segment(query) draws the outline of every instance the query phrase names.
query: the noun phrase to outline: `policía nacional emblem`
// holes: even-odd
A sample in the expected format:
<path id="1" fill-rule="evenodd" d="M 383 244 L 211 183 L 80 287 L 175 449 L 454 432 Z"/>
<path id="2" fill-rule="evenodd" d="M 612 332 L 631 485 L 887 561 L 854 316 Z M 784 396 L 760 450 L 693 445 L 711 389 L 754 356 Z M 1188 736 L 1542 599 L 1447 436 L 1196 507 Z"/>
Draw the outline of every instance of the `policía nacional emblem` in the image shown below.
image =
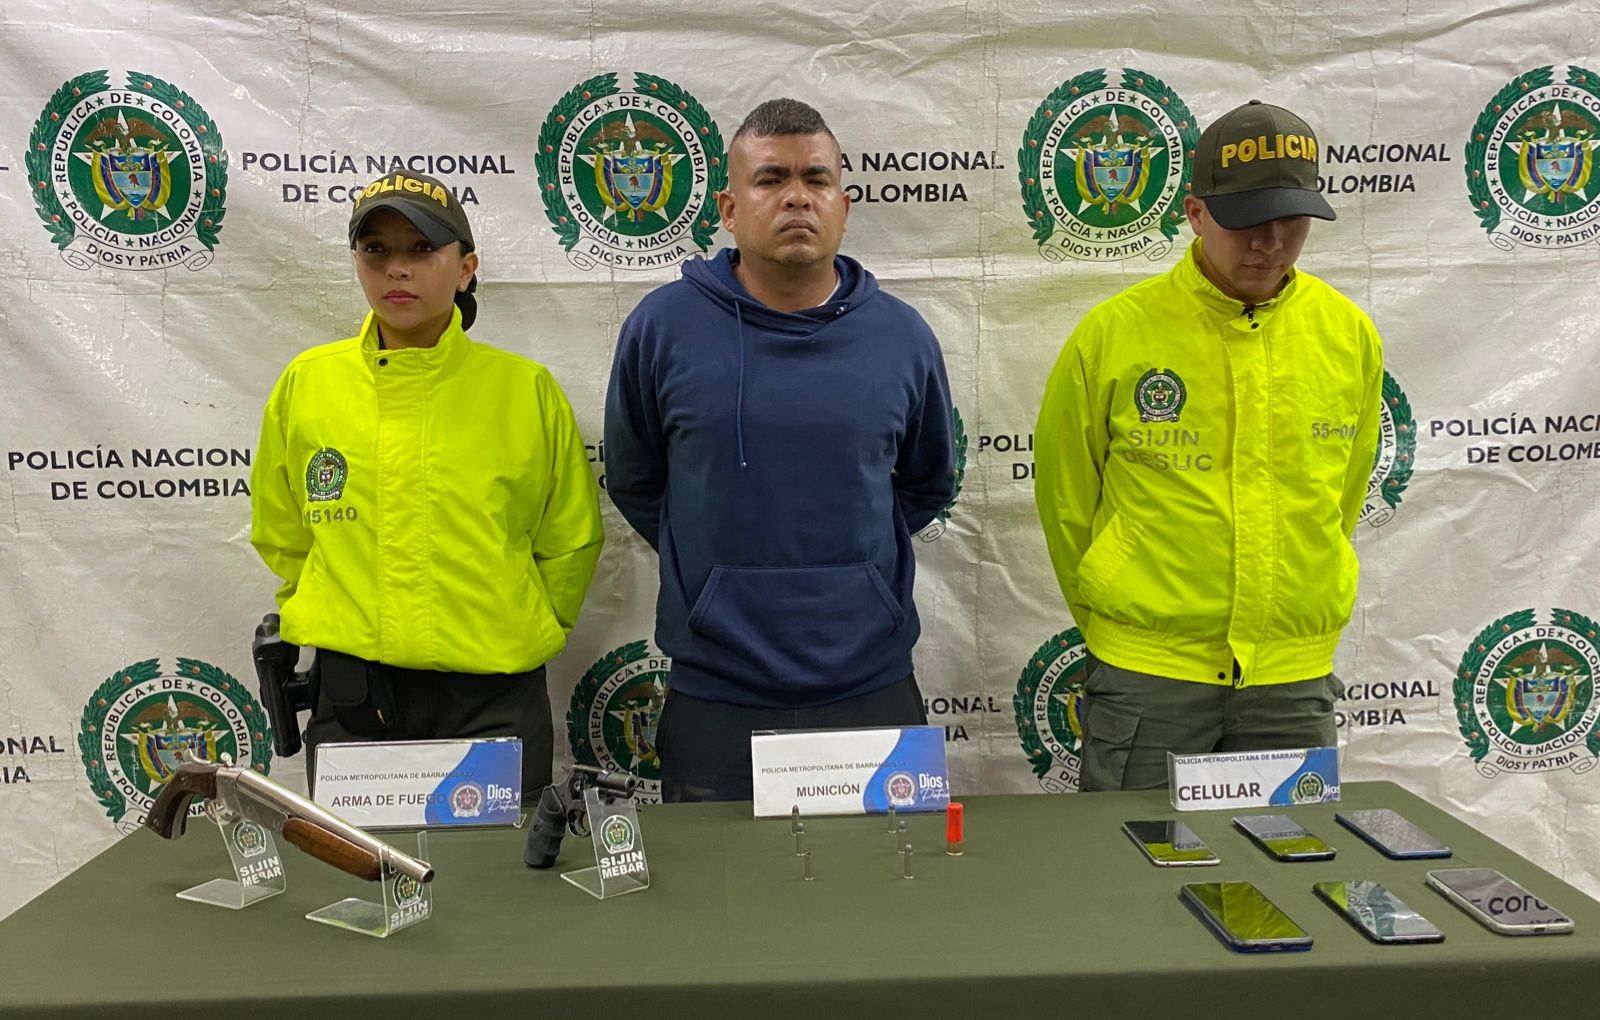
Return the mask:
<path id="1" fill-rule="evenodd" d="M 1570 65 L 1558 84 L 1552 67 L 1545 66 L 1518 76 L 1499 91 L 1479 115 L 1465 149 L 1465 170 L 1473 209 L 1494 245 L 1508 252 L 1520 244 L 1547 249 L 1568 248 L 1600 239 L 1600 178 L 1593 172 L 1600 143 L 1600 80 L 1593 71 Z"/>
<path id="2" fill-rule="evenodd" d="M 727 186 L 724 144 L 716 122 L 695 98 L 676 84 L 653 75 L 635 72 L 633 90 L 624 93 L 618 86 L 616 73 L 605 73 L 578 84 L 555 104 L 541 128 L 535 160 L 545 213 L 574 266 L 587 270 L 601 265 L 634 271 L 672 266 L 709 249 L 720 220 L 714 194 Z"/>
<path id="3" fill-rule="evenodd" d="M 1490 778 L 1502 772 L 1527 773 L 1569 768 L 1580 774 L 1593 769 L 1600 754 L 1600 699 L 1594 698 L 1594 680 L 1600 672 L 1600 624 L 1581 614 L 1557 608 L 1547 614 L 1549 622 L 1540 624 L 1534 609 L 1512 613 L 1493 622 L 1476 636 L 1459 665 L 1452 687 L 1459 729 L 1481 774 Z"/>
<path id="4" fill-rule="evenodd" d="M 458 818 L 476 818 L 482 814 L 485 803 L 484 791 L 478 784 L 470 782 L 458 783 L 449 796 L 449 801 L 453 814 Z"/>
<path id="5" fill-rule="evenodd" d="M 653 651 L 643 640 L 612 649 L 591 666 L 573 690 L 567 714 L 569 748 L 575 762 L 609 770 L 617 770 L 638 776 L 641 781 L 637 800 L 644 802 L 659 800 L 661 768 L 655 740 L 672 660 Z"/>
<path id="6" fill-rule="evenodd" d="M 1393 519 L 1415 468 L 1416 430 L 1414 416 L 1406 394 L 1392 375 L 1385 369 L 1382 391 L 1380 418 L 1380 433 L 1373 472 L 1369 480 L 1368 491 L 1359 520 L 1375 527 L 1381 527 Z"/>
<path id="7" fill-rule="evenodd" d="M 248 819 L 242 819 L 235 823 L 232 832 L 232 839 L 235 850 L 246 859 L 259 856 L 267 851 L 268 847 L 266 832 L 259 824 Z"/>
<path id="8" fill-rule="evenodd" d="M 79 75 L 63 84 L 50 98 L 30 134 L 25 162 L 37 213 L 68 264 L 80 269 L 96 267 L 145 270 L 179 266 L 198 271 L 212 261 L 224 213 L 228 159 L 217 127 L 193 97 L 159 78 L 139 72 L 126 74 L 126 85 L 112 86 L 106 70 Z"/>
<path id="9" fill-rule="evenodd" d="M 316 452 L 308 462 L 305 479 L 307 500 L 313 502 L 335 501 L 341 499 L 348 476 L 348 465 L 342 454 L 334 448 L 324 447 Z"/>
<path id="10" fill-rule="evenodd" d="M 1042 256 L 1055 263 L 1070 258 L 1111 262 L 1142 254 L 1154 260 L 1167 253 L 1184 219 L 1182 206 L 1190 176 L 1189 160 L 1200 133 L 1186 105 L 1164 82 L 1141 70 L 1123 69 L 1119 86 L 1107 86 L 1104 68 L 1085 72 L 1061 84 L 1040 104 L 1027 126 L 1018 156 L 1023 208 Z"/>
<path id="11" fill-rule="evenodd" d="M 901 771 L 890 774 L 885 780 L 884 789 L 887 802 L 893 807 L 907 807 L 916 804 L 917 785 L 914 777 L 909 773 Z"/>
<path id="12" fill-rule="evenodd" d="M 400 908 L 414 908 L 423 901 L 424 884 L 405 872 L 396 872 L 391 881 L 392 894 L 395 905 Z"/>
<path id="13" fill-rule="evenodd" d="M 1293 804 L 1319 803 L 1324 800 L 1327 789 L 1327 783 L 1320 774 L 1308 771 L 1300 776 L 1291 789 L 1291 800 Z"/>
<path id="14" fill-rule="evenodd" d="M 120 831 L 130 832 L 142 823 L 160 790 L 173 777 L 180 762 L 187 758 L 217 763 L 226 758 L 266 774 L 271 762 L 271 734 L 265 712 L 246 688 L 225 671 L 199 660 L 179 657 L 176 672 L 163 672 L 158 659 L 142 660 L 113 673 L 91 695 L 82 713 L 78 743 L 92 792 Z M 191 818 L 204 812 L 198 800 L 191 808 Z"/>
<path id="15" fill-rule="evenodd" d="M 1029 659 L 1018 678 L 1013 704 L 1021 746 L 1042 788 L 1053 793 L 1073 792 L 1079 788 L 1082 748 L 1081 710 L 1088 648 L 1076 626 L 1057 634 L 1042 644 Z"/>
<path id="16" fill-rule="evenodd" d="M 636 841 L 636 831 L 632 822 L 624 815 L 610 815 L 600 826 L 601 841 L 607 853 L 614 854 L 632 851 Z"/>
<path id="17" fill-rule="evenodd" d="M 1160 370 L 1150 369 L 1140 379 L 1135 388 L 1134 399 L 1142 422 L 1178 422 L 1187 398 L 1186 388 L 1180 377 L 1173 370 L 1164 368 Z"/>

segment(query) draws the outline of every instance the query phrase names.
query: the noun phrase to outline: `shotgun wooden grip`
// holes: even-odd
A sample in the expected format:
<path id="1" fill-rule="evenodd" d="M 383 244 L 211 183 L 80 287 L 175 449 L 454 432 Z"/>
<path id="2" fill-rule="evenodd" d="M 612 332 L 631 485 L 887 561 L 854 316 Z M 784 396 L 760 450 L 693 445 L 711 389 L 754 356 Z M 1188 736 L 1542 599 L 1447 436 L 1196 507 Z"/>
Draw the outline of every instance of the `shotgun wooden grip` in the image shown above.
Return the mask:
<path id="1" fill-rule="evenodd" d="M 383 873 L 380 858 L 367 850 L 304 819 L 291 818 L 285 821 L 281 831 L 286 840 L 308 854 L 356 877 L 369 881 L 378 881 Z"/>
<path id="2" fill-rule="evenodd" d="M 199 762 L 185 761 L 180 763 L 176 772 L 158 794 L 145 820 L 145 826 L 164 838 L 171 839 L 184 834 L 190 801 L 197 796 L 213 800 L 217 795 L 216 766 Z"/>

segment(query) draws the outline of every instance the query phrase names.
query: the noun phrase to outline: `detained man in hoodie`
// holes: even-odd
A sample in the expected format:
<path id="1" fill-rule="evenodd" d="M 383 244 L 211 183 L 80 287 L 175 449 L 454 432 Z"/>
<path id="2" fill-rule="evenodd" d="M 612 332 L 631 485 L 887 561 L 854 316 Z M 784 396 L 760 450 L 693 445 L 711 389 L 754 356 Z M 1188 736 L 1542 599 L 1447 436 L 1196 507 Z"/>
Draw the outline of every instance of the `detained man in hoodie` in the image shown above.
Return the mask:
<path id="1" fill-rule="evenodd" d="M 927 721 L 910 654 L 921 630 L 913 598 L 915 566 L 911 540 L 955 495 L 952 411 L 939 342 L 916 311 L 885 293 L 859 263 L 838 253 L 851 203 L 841 184 L 841 148 L 817 111 L 795 100 L 777 98 L 752 110 L 729 145 L 729 188 L 718 196 L 721 219 L 738 246 L 685 264 L 681 279 L 648 294 L 621 327 L 606 407 L 607 489 L 617 508 L 660 556 L 656 642 L 674 662 L 656 740 L 666 801 L 751 799 L 751 730 L 920 725 Z"/>

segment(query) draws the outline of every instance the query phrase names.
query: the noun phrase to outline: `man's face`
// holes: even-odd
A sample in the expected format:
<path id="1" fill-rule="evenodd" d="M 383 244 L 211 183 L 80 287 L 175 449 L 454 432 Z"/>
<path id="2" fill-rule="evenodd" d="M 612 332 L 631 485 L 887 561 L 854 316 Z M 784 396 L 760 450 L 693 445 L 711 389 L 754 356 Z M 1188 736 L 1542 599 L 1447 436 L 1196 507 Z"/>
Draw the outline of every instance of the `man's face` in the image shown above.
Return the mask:
<path id="1" fill-rule="evenodd" d="M 377 317 L 384 342 L 396 346 L 426 346 L 437 340 L 450 321 L 456 292 L 467 285 L 478 265 L 477 253 L 461 254 L 459 241 L 437 249 L 402 215 L 392 209 L 379 209 L 363 222 L 353 255 L 363 293 Z"/>
<path id="2" fill-rule="evenodd" d="M 1309 233 L 1311 218 L 1305 215 L 1273 220 L 1244 230 L 1228 230 L 1212 219 L 1202 199 L 1191 197 L 1185 198 L 1185 211 L 1192 229 L 1202 240 L 1200 259 L 1203 273 L 1223 293 L 1244 303 L 1261 303 L 1275 296 L 1298 258 Z"/>
<path id="3" fill-rule="evenodd" d="M 717 195 L 720 214 L 726 228 L 734 235 L 742 259 L 799 271 L 824 262 L 830 266 L 843 238 L 850 202 L 840 183 L 841 160 L 839 147 L 831 135 L 823 131 L 812 135 L 741 136 L 729 152 L 729 188 Z"/>

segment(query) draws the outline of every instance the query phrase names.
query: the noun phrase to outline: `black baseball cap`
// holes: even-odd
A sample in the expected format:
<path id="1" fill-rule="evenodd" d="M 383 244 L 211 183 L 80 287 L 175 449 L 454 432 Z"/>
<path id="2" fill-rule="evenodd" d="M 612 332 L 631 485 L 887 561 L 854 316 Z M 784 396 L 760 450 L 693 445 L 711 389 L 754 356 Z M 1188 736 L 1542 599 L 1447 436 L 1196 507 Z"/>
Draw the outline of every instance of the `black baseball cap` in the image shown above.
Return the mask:
<path id="1" fill-rule="evenodd" d="M 460 241 L 462 254 L 475 250 L 475 244 L 465 212 L 453 192 L 435 177 L 405 171 L 394 171 L 370 183 L 357 194 L 348 227 L 349 245 L 354 250 L 363 225 L 370 215 L 381 209 L 392 209 L 403 216 L 436 248 Z M 455 302 L 462 311 L 462 329 L 468 328 L 475 319 L 477 279 L 475 273 L 464 292 L 457 292 Z"/>
<path id="2" fill-rule="evenodd" d="M 1252 100 L 1215 120 L 1202 134 L 1194 151 L 1190 195 L 1203 200 L 1211 217 L 1225 229 L 1240 230 L 1283 217 L 1308 216 L 1332 221 L 1337 215 L 1318 190 L 1319 143 L 1306 121 L 1280 107 Z"/>
<path id="3" fill-rule="evenodd" d="M 354 248 L 362 225 L 370 215 L 380 209 L 390 208 L 401 214 L 437 248 L 459 240 L 463 253 L 473 250 L 475 246 L 466 215 L 455 195 L 437 178 L 398 170 L 374 181 L 358 192 L 349 223 L 349 243 Z"/>

